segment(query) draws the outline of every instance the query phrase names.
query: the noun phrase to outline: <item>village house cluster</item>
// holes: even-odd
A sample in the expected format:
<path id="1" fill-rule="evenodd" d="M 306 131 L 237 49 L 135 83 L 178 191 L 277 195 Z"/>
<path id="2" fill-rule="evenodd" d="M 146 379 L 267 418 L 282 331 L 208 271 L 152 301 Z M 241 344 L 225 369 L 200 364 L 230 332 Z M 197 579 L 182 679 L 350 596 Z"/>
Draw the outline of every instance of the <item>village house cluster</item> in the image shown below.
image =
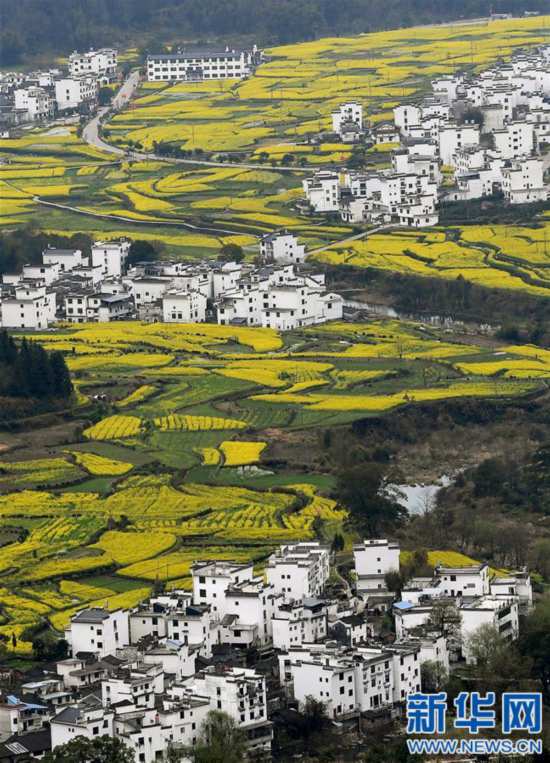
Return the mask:
<path id="1" fill-rule="evenodd" d="M 0 122 L 2 133 L 9 135 L 10 128 L 31 123 L 43 123 L 56 117 L 84 111 L 88 113 L 95 109 L 100 88 L 118 80 L 118 59 L 116 50 L 109 48 L 103 48 L 82 53 L 74 52 L 69 56 L 67 68 L 61 69 L 52 69 L 27 73 L 19 72 L 5 72 L 0 75 Z"/>
<path id="2" fill-rule="evenodd" d="M 550 45 L 516 55 L 509 63 L 500 63 L 476 76 L 462 74 L 440 77 L 432 82 L 432 93 L 420 102 L 400 105 L 394 108 L 394 124 L 383 123 L 371 130 L 365 127 L 362 104 L 355 102 L 344 103 L 332 113 L 332 129 L 344 143 L 354 144 L 365 140 L 368 144 L 395 143 L 400 147 L 391 154 L 391 169 L 376 171 L 338 171 L 322 170 L 302 182 L 305 196 L 313 212 L 336 213 L 347 223 L 392 224 L 415 227 L 432 226 L 438 222 L 438 206 L 441 201 L 467 201 L 501 193 L 507 204 L 522 204 L 548 200 L 549 190 L 544 181 L 545 164 L 540 150 L 550 143 Z"/>
<path id="3" fill-rule="evenodd" d="M 339 294 L 327 292 L 324 275 L 304 265 L 305 251 L 294 235 L 285 231 L 264 236 L 260 246 L 260 265 L 242 262 L 204 261 L 196 263 L 173 261 L 140 262 L 128 267 L 129 241 L 97 241 L 92 245 L 90 257 L 84 256 L 81 250 L 49 248 L 44 251 L 41 265 L 25 265 L 21 273 L 3 275 L 0 290 L 0 326 L 13 329 L 45 329 L 57 320 L 79 323 L 94 321 L 104 322 L 133 318 L 155 321 L 189 323 L 209 321 L 227 325 L 260 326 L 288 330 L 341 318 L 343 313 L 343 299 Z"/>
<path id="4" fill-rule="evenodd" d="M 437 565 L 429 578 L 411 578 L 398 599 L 386 587 L 386 575 L 399 569 L 399 545 L 385 539 L 367 539 L 353 547 L 355 589 L 327 592 L 331 566 L 331 550 L 315 541 L 282 546 L 267 559 L 264 576 L 255 576 L 252 563 L 209 560 L 192 564 L 192 591 L 158 592 L 132 610 L 84 609 L 73 615 L 65 633 L 70 656 L 13 689 L 0 703 L 0 757 L 7 747 L 54 749 L 80 735 L 90 739 L 103 735 L 120 737 L 135 753 L 136 761 L 146 763 L 161 760 L 170 747 L 182 749 L 194 743 L 208 711 L 218 709 L 230 715 L 246 735 L 251 753 L 270 758 L 273 713 L 288 706 L 302 710 L 310 696 L 324 704 L 329 718 L 339 723 L 362 723 L 362 728 L 402 715 L 407 695 L 421 690 L 422 666 L 435 663 L 446 673 L 455 662 L 472 662 L 469 639 L 483 623 L 493 625 L 504 639 L 514 640 L 518 635 L 518 613 L 532 608 L 531 582 L 527 571 L 502 577 L 493 576 L 486 564 L 454 568 Z M 395 637 L 380 637 L 380 613 L 389 613 L 394 619 Z M 454 613 L 455 617 L 435 617 L 438 607 Z"/>
<path id="5" fill-rule="evenodd" d="M 227 45 L 224 47 L 200 46 L 192 46 L 167 54 L 152 54 L 147 57 L 147 78 L 148 82 L 163 81 L 193 81 L 235 78 L 241 79 L 251 75 L 263 59 L 262 53 L 255 44 L 250 50 L 244 49 L 235 49 Z"/>

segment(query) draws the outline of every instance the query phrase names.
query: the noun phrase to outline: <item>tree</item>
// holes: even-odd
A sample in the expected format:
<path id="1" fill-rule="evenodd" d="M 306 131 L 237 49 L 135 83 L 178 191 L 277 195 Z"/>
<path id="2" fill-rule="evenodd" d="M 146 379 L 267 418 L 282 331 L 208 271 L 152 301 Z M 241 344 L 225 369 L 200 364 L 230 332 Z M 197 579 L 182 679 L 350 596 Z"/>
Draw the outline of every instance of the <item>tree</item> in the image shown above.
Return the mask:
<path id="1" fill-rule="evenodd" d="M 487 624 L 481 624 L 468 638 L 466 644 L 470 659 L 477 667 L 482 668 L 486 667 L 490 661 L 491 657 L 495 650 L 501 646 L 501 638 L 497 629 L 493 625 Z"/>
<path id="2" fill-rule="evenodd" d="M 421 664 L 421 672 L 422 692 L 435 693 L 441 690 L 446 683 L 448 678 L 448 673 L 443 663 L 436 660 L 429 660 Z"/>
<path id="3" fill-rule="evenodd" d="M 542 600 L 527 618 L 520 637 L 519 646 L 521 653 L 531 658 L 533 662 L 532 672 L 540 683 L 546 705 L 550 702 L 550 600 Z"/>
<path id="4" fill-rule="evenodd" d="M 45 756 L 44 763 L 134 763 L 134 752 L 118 737 L 101 736 L 92 740 L 81 737 L 77 737 L 69 742 L 56 748 Z"/>
<path id="5" fill-rule="evenodd" d="M 129 248 L 127 262 L 128 266 L 132 266 L 139 262 L 148 262 L 157 260 L 159 253 L 158 246 L 148 241 L 136 239 L 138 240 L 133 241 Z"/>
<path id="6" fill-rule="evenodd" d="M 359 531 L 367 534 L 372 537 L 376 537 L 397 527 L 403 520 L 407 514 L 406 509 L 389 496 L 387 489 L 387 483 L 384 471 L 379 464 L 369 462 L 362 464 L 355 464 L 341 468 L 337 476 L 337 497 L 350 511 L 352 521 Z"/>
<path id="7" fill-rule="evenodd" d="M 516 645 L 503 638 L 495 626 L 488 624 L 482 624 L 469 637 L 466 642 L 466 648 L 469 658 L 475 665 L 475 674 L 477 686 L 482 691 L 492 690 L 500 694 L 507 690 L 519 690 L 523 688 L 531 672 L 532 664 L 528 657 L 520 655 Z"/>
<path id="8" fill-rule="evenodd" d="M 306 696 L 303 714 L 307 732 L 307 735 L 321 731 L 328 722 L 328 718 L 326 705 L 322 701 L 318 700 L 314 697 L 309 695 L 310 696 Z"/>
<path id="9" fill-rule="evenodd" d="M 236 244 L 232 243 L 227 244 L 223 245 L 219 253 L 218 258 L 225 261 L 230 262 L 241 262 L 244 258 L 244 253 L 242 247 Z"/>
<path id="10" fill-rule="evenodd" d="M 106 106 L 110 105 L 113 96 L 113 92 L 110 87 L 104 86 L 99 89 L 98 94 L 98 102 L 100 106 Z"/>
<path id="11" fill-rule="evenodd" d="M 399 571 L 397 570 L 390 570 L 385 574 L 384 578 L 386 586 L 388 590 L 394 593 L 399 597 L 405 581 L 403 579 Z"/>
<path id="12" fill-rule="evenodd" d="M 68 368 L 63 355 L 60 351 L 55 351 L 50 354 L 50 364 L 52 376 L 53 395 L 66 399 L 70 398 L 73 393 L 73 386 Z"/>
<path id="13" fill-rule="evenodd" d="M 185 750 L 185 755 L 195 763 L 241 763 L 246 759 L 247 743 L 246 736 L 230 715 L 218 710 L 212 710 L 207 715 L 201 727 L 197 741 L 192 747 Z"/>
<path id="14" fill-rule="evenodd" d="M 460 627 L 462 618 L 459 610 L 454 603 L 434 601 L 428 620 L 429 625 L 440 631 L 451 640 L 459 641 L 460 636 Z"/>
<path id="15" fill-rule="evenodd" d="M 33 655 L 36 660 L 41 662 L 62 660 L 66 658 L 68 651 L 68 642 L 64 639 L 58 639 L 54 640 L 50 638 L 44 638 L 38 637 L 33 640 Z"/>
<path id="16" fill-rule="evenodd" d="M 331 546 L 331 550 L 336 553 L 343 550 L 345 545 L 345 541 L 343 536 L 340 532 L 336 532 L 333 538 Z"/>

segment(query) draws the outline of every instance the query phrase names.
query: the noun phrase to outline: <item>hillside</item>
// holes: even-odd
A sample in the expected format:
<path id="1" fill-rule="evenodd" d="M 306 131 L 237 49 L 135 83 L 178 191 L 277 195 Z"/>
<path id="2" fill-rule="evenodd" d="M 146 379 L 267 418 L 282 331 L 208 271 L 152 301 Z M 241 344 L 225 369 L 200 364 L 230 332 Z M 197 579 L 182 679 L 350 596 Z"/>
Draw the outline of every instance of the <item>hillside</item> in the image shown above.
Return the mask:
<path id="1" fill-rule="evenodd" d="M 440 3 L 433 0 L 341 0 L 337 3 L 327 0 L 307 0 L 298 4 L 285 0 L 236 0 L 229 4 L 219 0 L 89 0 L 23 0 L 17 4 L 0 0 L 0 15 L 2 31 L 0 38 L 0 65 L 14 65 L 22 62 L 25 57 L 43 53 L 67 53 L 76 48 L 134 41 L 146 41 L 155 38 L 173 39 L 175 34 L 185 39 L 209 36 L 254 35 L 260 43 L 274 43 L 316 38 L 325 34 L 337 35 L 352 32 L 362 32 L 487 15 L 491 10 L 522 13 L 526 10 L 543 12 L 547 7 L 545 0 L 446 0 Z"/>

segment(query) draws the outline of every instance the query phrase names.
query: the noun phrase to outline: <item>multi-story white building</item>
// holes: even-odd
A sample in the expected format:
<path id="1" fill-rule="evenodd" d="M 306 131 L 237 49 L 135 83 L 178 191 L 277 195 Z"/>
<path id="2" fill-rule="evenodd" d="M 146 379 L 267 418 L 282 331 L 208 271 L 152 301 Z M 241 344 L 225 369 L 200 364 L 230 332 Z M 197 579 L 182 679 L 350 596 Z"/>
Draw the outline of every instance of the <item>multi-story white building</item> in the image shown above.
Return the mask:
<path id="1" fill-rule="evenodd" d="M 86 292 L 80 290 L 67 293 L 64 297 L 64 319 L 74 323 L 97 322 L 108 322 L 130 318 L 134 316 L 135 308 L 133 297 L 128 293 L 124 291 L 112 293 Z"/>
<path id="2" fill-rule="evenodd" d="M 191 567 L 193 591 L 193 601 L 203 605 L 210 605 L 213 613 L 219 620 L 225 613 L 225 592 L 230 585 L 236 585 L 244 581 L 253 581 L 253 563 L 240 563 L 228 561 L 197 561 Z"/>
<path id="3" fill-rule="evenodd" d="M 535 136 L 533 123 L 525 121 L 516 120 L 508 122 L 501 130 L 495 130 L 492 134 L 495 148 L 504 159 L 511 159 L 528 156 L 535 150 Z"/>
<path id="4" fill-rule="evenodd" d="M 132 278 L 128 277 L 123 280 L 132 295 L 137 308 L 145 305 L 159 302 L 173 285 L 171 278 L 162 278 L 147 276 Z"/>
<path id="5" fill-rule="evenodd" d="M 349 128 L 349 124 L 357 127 L 359 131 L 363 131 L 363 108 L 361 104 L 357 102 L 347 102 L 342 104 L 335 110 L 331 114 L 333 132 L 341 135 Z"/>
<path id="6" fill-rule="evenodd" d="M 303 179 L 303 188 L 306 198 L 315 212 L 336 212 L 339 208 L 339 175 L 334 172 L 325 170 L 317 172 L 312 178 Z"/>
<path id="7" fill-rule="evenodd" d="M 419 651 L 419 645 L 397 644 L 390 648 L 380 648 L 361 646 L 352 648 L 342 647 L 332 641 L 324 644 L 308 644 L 290 649 L 279 656 L 280 680 L 303 708 L 308 697 L 313 697 L 324 704 L 330 717 L 335 719 L 392 706 L 404 702 L 408 693 L 419 691 L 421 685 Z"/>
<path id="8" fill-rule="evenodd" d="M 390 572 L 399 572 L 400 564 L 399 560 L 400 552 L 399 545 L 386 539 L 366 539 L 361 543 L 354 545 L 353 550 L 358 593 L 367 593 L 386 592 L 385 575 Z"/>
<path id="9" fill-rule="evenodd" d="M 238 50 L 227 48 L 191 48 L 168 54 L 152 54 L 147 57 L 147 75 L 148 81 L 189 81 L 216 79 L 243 78 L 249 76 L 261 62 L 262 55 L 255 45 L 251 50 Z"/>
<path id="10" fill-rule="evenodd" d="M 275 595 L 273 585 L 265 585 L 262 578 L 256 578 L 229 585 L 225 592 L 224 615 L 221 621 L 220 639 L 222 643 L 227 643 L 234 646 L 247 647 L 259 645 L 263 646 L 272 642 L 272 623 L 281 595 Z"/>
<path id="11" fill-rule="evenodd" d="M 282 546 L 269 557 L 266 567 L 267 580 L 277 594 L 282 594 L 286 602 L 302 601 L 306 598 L 317 597 L 321 595 L 330 573 L 330 555 L 329 548 L 316 542 L 305 542 L 292 545 Z"/>
<path id="12" fill-rule="evenodd" d="M 132 644 L 139 644 L 143 638 L 167 639 L 166 643 L 172 642 L 187 645 L 191 653 L 196 653 L 209 660 L 212 655 L 212 647 L 219 642 L 219 617 L 212 612 L 210 606 L 206 604 L 193 603 L 191 595 L 180 591 L 174 591 L 169 595 L 165 595 L 151 599 L 129 613 L 130 640 Z"/>
<path id="13" fill-rule="evenodd" d="M 272 728 L 267 716 L 266 678 L 252 669 L 242 668 L 233 668 L 217 670 L 214 666 L 210 666 L 186 681 L 176 685 L 169 691 L 174 697 L 190 695 L 209 699 L 211 709 L 218 709 L 232 717 L 246 735 L 250 753 L 267 753 L 271 750 Z"/>
<path id="14" fill-rule="evenodd" d="M 273 645 L 275 649 L 288 650 L 294 646 L 299 646 L 305 643 L 314 642 L 324 639 L 328 632 L 328 606 L 325 601 L 314 598 L 303 598 L 302 601 L 282 604 L 278 606 L 272 618 Z"/>
<path id="15" fill-rule="evenodd" d="M 297 236 L 286 231 L 281 231 L 275 233 L 265 234 L 260 241 L 260 254 L 264 262 L 269 264 L 273 263 L 299 265 L 305 261 L 305 246 L 298 244 Z"/>
<path id="16" fill-rule="evenodd" d="M 109 707 L 123 701 L 131 701 L 136 707 L 149 708 L 154 708 L 156 696 L 162 694 L 164 690 L 164 673 L 161 664 L 156 663 L 150 664 L 143 663 L 119 670 L 101 681 L 102 702 L 105 707 Z"/>
<path id="17" fill-rule="evenodd" d="M 478 145 L 480 142 L 480 129 L 478 125 L 470 124 L 458 125 L 449 123 L 445 125 L 440 129 L 439 136 L 439 153 L 442 163 L 448 166 L 452 166 L 454 156 L 458 151 L 466 146 L 473 145 Z"/>
<path id="18" fill-rule="evenodd" d="M 114 711 L 104 708 L 99 699 L 91 695 L 78 702 L 65 708 L 52 718 L 50 724 L 52 750 L 79 737 L 90 739 L 102 736 L 113 736 Z"/>
<path id="19" fill-rule="evenodd" d="M 410 134 L 410 128 L 414 126 L 415 127 L 420 125 L 422 120 L 422 112 L 420 107 L 412 104 L 396 106 L 393 111 L 394 115 L 394 123 L 404 136 Z"/>
<path id="20" fill-rule="evenodd" d="M 44 285 L 49 288 L 59 277 L 60 273 L 60 267 L 56 262 L 55 264 L 39 265 L 24 265 L 22 271 L 22 280 L 29 283 L 36 282 L 37 285 Z"/>
<path id="21" fill-rule="evenodd" d="M 14 695 L 9 694 L 0 700 L 0 742 L 15 734 L 20 734 L 41 729 L 46 725 L 50 718 L 50 713 L 47 705 L 26 702 Z"/>
<path id="22" fill-rule="evenodd" d="M 511 641 L 516 640 L 519 634 L 519 607 L 517 598 L 513 596 L 507 599 L 499 597 L 485 596 L 470 600 L 466 599 L 462 601 L 459 610 L 461 617 L 461 635 L 462 655 L 468 663 L 473 662 L 473 658 L 470 646 L 470 640 L 480 626 L 489 625 L 495 628 L 501 638 Z"/>
<path id="23" fill-rule="evenodd" d="M 116 78 L 117 71 L 118 55 L 116 50 L 111 48 L 103 48 L 99 50 L 91 50 L 84 53 L 74 52 L 69 56 L 68 65 L 71 77 L 77 77 L 83 75 L 91 74 L 96 75 L 102 84 L 110 82 Z"/>
<path id="24" fill-rule="evenodd" d="M 544 167 L 542 158 L 536 157 L 523 157 L 509 161 L 509 166 L 505 166 L 502 170 L 502 188 L 505 199 L 511 204 L 522 204 L 548 200 L 549 191 L 543 180 Z"/>
<path id="25" fill-rule="evenodd" d="M 76 656 L 80 653 L 92 653 L 100 657 L 108 655 L 116 655 L 116 650 L 129 644 L 128 616 L 126 611 L 120 609 L 110 612 L 101 608 L 92 608 L 82 610 L 73 616 L 69 625 L 65 632 L 65 637 L 69 644 L 72 655 Z"/>
<path id="26" fill-rule="evenodd" d="M 55 321 L 56 313 L 56 300 L 55 293 L 47 289 L 45 285 L 37 285 L 21 282 L 14 287 L 13 296 L 3 297 L 0 307 L 1 313 L 1 324 L 2 328 L 25 329 L 47 329 L 50 324 Z"/>
<path id="27" fill-rule="evenodd" d="M 111 277 L 120 277 L 126 273 L 128 256 L 131 245 L 131 241 L 124 239 L 117 240 L 99 241 L 94 242 L 91 251 L 93 267 L 100 267 L 104 276 Z"/>
<path id="28" fill-rule="evenodd" d="M 533 595 L 531 579 L 528 571 L 526 569 L 508 575 L 503 577 L 493 577 L 490 582 L 490 593 L 493 597 L 508 599 L 511 597 L 517 597 L 520 612 L 524 613 L 528 613 L 531 609 L 533 605 Z"/>
<path id="29" fill-rule="evenodd" d="M 190 648 L 188 644 L 183 641 L 179 641 L 167 639 L 157 645 L 149 648 L 143 655 L 143 663 L 147 665 L 160 665 L 164 674 L 168 680 L 181 680 L 195 674 L 195 659 L 196 655 L 195 650 Z"/>
<path id="30" fill-rule="evenodd" d="M 490 593 L 489 568 L 485 562 L 481 564 L 464 567 L 448 567 L 441 565 L 436 565 L 434 572 L 434 576 L 441 594 L 445 596 L 460 597 L 484 596 Z"/>
<path id="31" fill-rule="evenodd" d="M 34 86 L 32 87 L 16 89 L 14 92 L 14 105 L 15 109 L 26 112 L 26 121 L 44 121 L 53 117 L 55 108 L 55 102 L 51 95 L 43 88 Z"/>
<path id="32" fill-rule="evenodd" d="M 181 289 L 170 289 L 162 296 L 162 313 L 164 322 L 177 322 L 190 323 L 203 322 L 206 320 L 207 298 L 201 292 Z"/>
<path id="33" fill-rule="evenodd" d="M 42 261 L 44 265 L 59 264 L 60 273 L 66 273 L 70 272 L 75 268 L 88 266 L 88 258 L 84 257 L 81 250 L 77 249 L 70 249 L 66 250 L 55 248 L 48 248 L 42 252 Z"/>
<path id="34" fill-rule="evenodd" d="M 60 112 L 78 109 L 81 105 L 93 106 L 97 100 L 98 88 L 98 81 L 96 75 L 83 75 L 78 77 L 68 77 L 57 80 L 55 84 L 55 98 L 57 103 L 57 107 Z"/>

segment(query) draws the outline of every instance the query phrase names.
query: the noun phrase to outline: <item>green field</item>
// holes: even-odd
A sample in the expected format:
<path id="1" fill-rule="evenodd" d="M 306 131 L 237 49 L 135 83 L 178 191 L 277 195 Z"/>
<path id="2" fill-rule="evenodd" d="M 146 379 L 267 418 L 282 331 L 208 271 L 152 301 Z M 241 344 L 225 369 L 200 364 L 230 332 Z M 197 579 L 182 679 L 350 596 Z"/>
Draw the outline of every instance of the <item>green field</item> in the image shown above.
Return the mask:
<path id="1" fill-rule="evenodd" d="M 479 70 L 523 47 L 548 42 L 550 16 L 408 29 L 280 46 L 267 51 L 268 60 L 248 80 L 193 83 L 145 83 L 131 107 L 114 117 L 106 126 L 106 140 L 119 146 L 149 149 L 162 142 L 193 153 L 196 158 L 226 158 L 263 164 L 263 168 L 179 166 L 167 162 L 119 160 L 83 143 L 72 127 L 25 131 L 20 138 L 0 140 L 0 152 L 7 162 L 0 167 L 0 227 L 10 228 L 30 221 L 47 231 L 66 234 L 84 232 L 97 237 L 125 236 L 163 242 L 170 254 L 182 258 L 214 256 L 225 242 L 239 243 L 250 258 L 257 253 L 258 235 L 284 227 L 295 231 L 310 250 L 332 244 L 330 249 L 315 256 L 318 261 L 450 279 L 460 276 L 485 287 L 524 291 L 537 296 L 548 296 L 548 216 L 519 227 L 470 225 L 411 234 L 398 231 L 347 244 L 338 244 L 350 234 L 350 226 L 302 214 L 296 207 L 305 170 L 324 166 L 345 166 L 351 148 L 339 143 L 310 143 L 310 139 L 330 126 L 330 112 L 344 98 L 361 100 L 372 124 L 391 118 L 394 105 L 418 98 L 429 90 L 432 77 L 460 70 Z M 367 154 L 371 166 L 388 167 L 388 154 L 383 150 Z M 295 167 L 291 173 L 280 169 L 281 163 Z M 47 206 L 48 202 L 67 207 Z"/>
<path id="2" fill-rule="evenodd" d="M 32 446 L 5 452 L 0 463 L 0 525 L 6 529 L 0 560 L 1 633 L 16 635 L 18 655 L 30 653 L 33 630 L 47 623 L 60 631 L 77 608 L 86 604 L 131 606 L 147 595 L 156 580 L 171 586 L 188 586 L 191 561 L 202 556 L 253 560 L 259 570 L 270 551 L 280 542 L 330 536 L 342 525 L 346 513 L 328 496 L 335 483 L 329 467 L 323 472 L 296 471 L 271 461 L 270 445 L 286 434 L 334 426 L 370 416 L 383 416 L 398 408 L 459 397 L 511 399 L 544 391 L 550 375 L 550 351 L 531 346 L 503 346 L 497 351 L 446 341 L 413 324 L 381 321 L 364 324 L 337 323 L 314 327 L 283 337 L 273 330 L 219 326 L 123 323 L 79 325 L 36 337 L 48 348 L 64 350 L 80 393 L 75 416 L 92 416 L 77 440 L 34 454 Z M 85 391 L 110 380 L 110 400 L 92 406 Z M 13 527 L 27 534 L 18 543 Z"/>

